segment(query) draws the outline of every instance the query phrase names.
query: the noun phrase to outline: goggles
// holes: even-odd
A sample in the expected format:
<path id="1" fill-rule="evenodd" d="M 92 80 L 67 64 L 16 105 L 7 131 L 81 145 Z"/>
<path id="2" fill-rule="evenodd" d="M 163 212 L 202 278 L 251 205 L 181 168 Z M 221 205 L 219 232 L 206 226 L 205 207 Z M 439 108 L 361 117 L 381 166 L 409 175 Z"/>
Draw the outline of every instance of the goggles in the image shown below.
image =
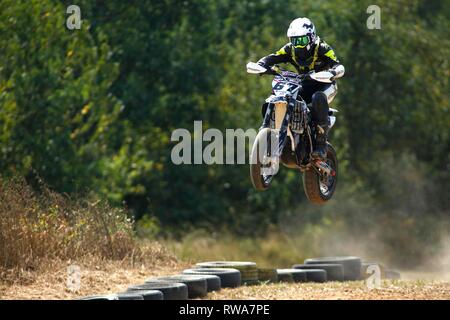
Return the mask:
<path id="1" fill-rule="evenodd" d="M 291 37 L 291 43 L 292 43 L 294 47 L 298 47 L 302 48 L 307 46 L 309 44 L 310 40 L 309 36 L 308 35 L 304 35 L 304 36 L 295 37 Z"/>

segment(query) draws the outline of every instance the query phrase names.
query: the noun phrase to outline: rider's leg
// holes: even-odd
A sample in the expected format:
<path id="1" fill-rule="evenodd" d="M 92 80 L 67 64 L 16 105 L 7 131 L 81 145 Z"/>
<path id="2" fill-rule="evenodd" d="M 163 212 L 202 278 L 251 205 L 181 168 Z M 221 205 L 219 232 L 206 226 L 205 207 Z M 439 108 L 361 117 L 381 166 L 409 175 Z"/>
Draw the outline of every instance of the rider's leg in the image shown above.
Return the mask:
<path id="1" fill-rule="evenodd" d="M 316 136 L 314 149 L 312 155 L 313 158 L 323 159 L 326 158 L 326 147 L 327 137 L 329 126 L 328 120 L 329 104 L 327 103 L 331 102 L 336 94 L 336 86 L 332 84 L 325 87 L 321 88 L 323 90 L 315 92 L 312 96 L 312 107 L 311 109 L 312 121 L 316 128 Z"/>
<path id="2" fill-rule="evenodd" d="M 312 101 L 312 108 L 311 113 L 312 117 L 312 121 L 316 129 L 316 133 L 315 144 L 314 149 L 312 155 L 313 158 L 326 158 L 326 144 L 328 129 L 328 109 L 329 109 L 326 95 L 321 91 L 320 91 L 313 94 Z"/>
<path id="3" fill-rule="evenodd" d="M 302 85 L 298 93 L 298 97 L 299 95 L 304 100 L 306 104 L 310 104 L 311 103 L 312 95 L 318 90 L 319 90 L 317 86 L 318 83 L 316 81 L 306 80 L 302 82 Z"/>

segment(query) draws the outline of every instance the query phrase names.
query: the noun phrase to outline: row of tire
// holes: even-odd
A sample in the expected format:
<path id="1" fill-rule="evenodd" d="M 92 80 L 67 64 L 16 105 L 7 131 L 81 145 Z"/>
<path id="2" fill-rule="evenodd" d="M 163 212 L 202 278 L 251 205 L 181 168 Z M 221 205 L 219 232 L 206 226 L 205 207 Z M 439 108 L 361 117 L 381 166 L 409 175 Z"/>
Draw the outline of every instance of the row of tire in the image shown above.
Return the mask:
<path id="1" fill-rule="evenodd" d="M 291 282 L 308 282 L 347 281 L 362 280 L 371 274 L 367 272 L 370 266 L 376 266 L 380 272 L 381 277 L 387 279 L 400 279 L 400 273 L 391 270 L 387 270 L 381 263 L 364 262 L 358 257 L 327 257 L 321 258 L 306 259 L 303 264 L 296 264 L 290 269 L 280 269 L 260 268 L 253 262 L 238 262 L 218 261 L 197 263 L 195 268 L 184 270 L 182 274 L 162 277 L 150 278 L 142 284 L 129 286 L 126 291 L 111 295 L 93 296 L 82 298 L 82 300 L 183 300 L 206 297 L 207 292 L 218 291 L 222 288 L 234 288 L 243 285 L 254 285 L 262 283 Z"/>

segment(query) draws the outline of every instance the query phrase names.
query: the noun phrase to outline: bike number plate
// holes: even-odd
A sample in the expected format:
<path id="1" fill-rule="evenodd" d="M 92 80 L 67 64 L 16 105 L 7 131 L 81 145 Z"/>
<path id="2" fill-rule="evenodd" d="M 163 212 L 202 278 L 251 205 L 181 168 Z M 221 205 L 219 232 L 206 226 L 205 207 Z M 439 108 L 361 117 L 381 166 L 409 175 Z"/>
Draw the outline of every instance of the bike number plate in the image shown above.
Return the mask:
<path id="1" fill-rule="evenodd" d="M 291 93 L 295 92 L 298 87 L 298 84 L 281 81 L 273 80 L 272 85 L 273 90 L 275 94 L 282 94 L 290 92 Z"/>

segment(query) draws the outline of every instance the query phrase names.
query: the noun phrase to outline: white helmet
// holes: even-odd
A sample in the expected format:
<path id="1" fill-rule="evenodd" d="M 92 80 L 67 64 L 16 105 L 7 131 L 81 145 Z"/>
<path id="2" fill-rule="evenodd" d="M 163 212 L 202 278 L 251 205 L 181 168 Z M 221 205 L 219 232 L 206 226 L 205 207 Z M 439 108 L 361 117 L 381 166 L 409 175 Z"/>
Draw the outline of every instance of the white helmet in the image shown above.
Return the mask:
<path id="1" fill-rule="evenodd" d="M 311 20 L 307 18 L 298 18 L 293 20 L 290 25 L 287 31 L 287 36 L 290 40 L 293 46 L 297 48 L 305 48 L 305 46 L 308 51 L 310 49 L 312 44 L 316 41 L 316 32 L 315 27 Z"/>

